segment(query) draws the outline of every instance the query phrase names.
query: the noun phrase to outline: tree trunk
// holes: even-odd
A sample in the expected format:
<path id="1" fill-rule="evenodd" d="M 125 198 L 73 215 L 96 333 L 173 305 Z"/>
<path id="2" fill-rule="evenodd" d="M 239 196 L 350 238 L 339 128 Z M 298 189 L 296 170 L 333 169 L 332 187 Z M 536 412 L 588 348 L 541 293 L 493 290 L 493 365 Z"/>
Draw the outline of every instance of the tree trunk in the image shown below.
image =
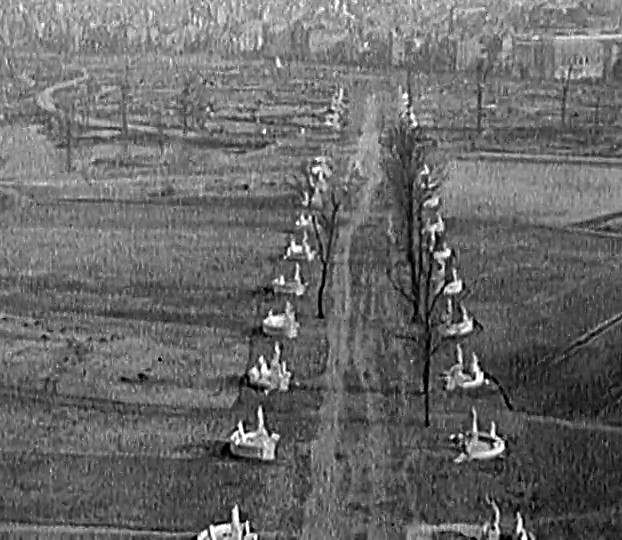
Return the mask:
<path id="1" fill-rule="evenodd" d="M 409 266 L 410 278 L 410 288 L 413 299 L 412 312 L 412 322 L 416 323 L 420 321 L 419 289 L 419 273 L 420 261 L 417 255 L 417 247 L 415 243 L 415 227 L 416 223 L 414 205 L 414 199 L 411 191 L 408 195 L 410 201 L 412 202 L 406 216 L 407 220 L 406 239 L 407 244 L 406 251 L 407 261 Z M 422 228 L 417 224 L 418 233 L 420 234 Z"/>
<path id="2" fill-rule="evenodd" d="M 570 67 L 565 78 L 563 81 L 561 101 L 561 119 L 562 127 L 566 127 L 567 102 L 570 84 L 572 69 L 572 67 Z"/>
<path id="3" fill-rule="evenodd" d="M 482 130 L 483 103 L 483 84 L 480 82 L 478 82 L 477 91 L 477 134 L 480 135 Z"/>
<path id="4" fill-rule="evenodd" d="M 424 361 L 423 379 L 425 416 L 425 428 L 430 427 L 430 380 L 431 364 L 432 348 L 431 329 L 427 329 L 425 338 Z"/>
<path id="5" fill-rule="evenodd" d="M 127 109 L 127 88 L 124 82 L 122 89 L 121 96 L 121 119 L 122 137 L 125 142 L 128 138 L 128 132 Z"/>
<path id="6" fill-rule="evenodd" d="M 74 110 L 72 105 L 66 116 L 66 168 L 67 172 L 71 172 L 72 168 L 72 126 Z"/>
<path id="7" fill-rule="evenodd" d="M 320 319 L 325 319 L 323 300 L 324 293 L 326 286 L 328 274 L 328 269 L 329 265 L 328 260 L 322 264 L 322 268 L 321 277 L 318 289 L 317 298 L 317 317 Z"/>
<path id="8" fill-rule="evenodd" d="M 599 137 L 600 135 L 600 96 L 598 96 L 597 99 L 595 107 L 594 120 L 594 128 L 593 132 L 595 137 Z"/>
<path id="9" fill-rule="evenodd" d="M 70 120 L 67 120 L 66 133 L 66 168 L 67 172 L 71 172 L 72 168 L 72 144 L 71 125 Z"/>
<path id="10" fill-rule="evenodd" d="M 416 323 L 421 321 L 425 315 L 421 313 L 422 306 L 422 302 L 424 298 L 422 288 L 422 283 L 424 268 L 424 252 L 426 248 L 424 245 L 425 238 L 424 238 L 422 209 L 419 205 L 416 210 L 416 223 L 418 239 L 417 268 L 416 288 L 413 289 L 412 293 L 416 300 L 416 313 L 414 321 Z M 423 309 L 427 309 L 426 305 Z"/>

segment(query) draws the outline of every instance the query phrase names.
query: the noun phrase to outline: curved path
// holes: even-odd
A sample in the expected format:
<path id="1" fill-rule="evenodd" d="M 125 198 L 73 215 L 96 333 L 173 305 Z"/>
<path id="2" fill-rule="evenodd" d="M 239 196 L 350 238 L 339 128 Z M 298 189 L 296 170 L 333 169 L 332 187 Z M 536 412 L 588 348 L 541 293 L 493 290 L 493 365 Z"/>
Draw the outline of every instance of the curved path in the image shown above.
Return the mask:
<path id="1" fill-rule="evenodd" d="M 84 68 L 81 75 L 74 79 L 60 82 L 45 89 L 37 95 L 35 101 L 38 107 L 48 113 L 55 115 L 63 112 L 56 105 L 54 94 L 59 91 L 76 87 L 84 83 L 89 79 L 89 75 Z M 189 130 L 184 134 L 183 129 L 173 128 L 165 128 L 161 130 L 154 126 L 128 123 L 128 130 L 137 133 L 154 135 L 161 133 L 171 138 L 198 139 L 204 137 L 204 134 Z M 89 117 L 89 128 L 93 128 L 96 130 L 105 130 L 108 132 L 104 134 L 111 138 L 117 136 L 120 128 L 118 123 L 111 120 L 93 117 Z M 213 127 L 217 127 L 218 123 L 213 123 Z M 108 93 L 111 88 L 106 88 Z"/>
<path id="2" fill-rule="evenodd" d="M 622 157 L 587 156 L 563 154 L 530 153 L 514 152 L 490 151 L 473 151 L 458 155 L 457 159 L 464 161 L 507 161 L 523 163 L 536 163 L 587 166 L 616 167 L 622 167 Z"/>
<path id="3" fill-rule="evenodd" d="M 90 76 L 86 70 L 82 68 L 82 74 L 74 79 L 57 83 L 45 89 L 36 96 L 35 102 L 40 109 L 53 115 L 64 114 L 57 106 L 53 95 L 59 91 L 76 87 L 86 82 Z M 186 141 L 200 140 L 205 139 L 206 135 L 205 131 L 196 131 L 189 128 L 185 131 L 181 128 L 159 127 L 146 124 L 128 123 L 128 131 L 136 134 L 163 135 L 170 139 L 182 139 Z M 108 119 L 90 116 L 88 123 L 89 134 L 102 138 L 113 138 L 119 135 L 120 128 L 119 123 Z M 222 126 L 221 122 L 205 120 L 204 129 L 208 131 L 211 129 L 216 130 Z M 105 87 L 99 95 L 105 95 L 111 92 L 115 87 Z M 274 147 L 277 143 L 271 142 L 263 148 Z M 81 116 L 76 114 L 74 119 L 81 120 Z M 323 126 L 319 123 L 317 127 Z"/>
<path id="4" fill-rule="evenodd" d="M 88 81 L 89 77 L 88 73 L 83 68 L 82 73 L 79 77 L 70 80 L 57 83 L 45 89 L 37 95 L 35 101 L 38 107 L 51 114 L 57 114 L 62 111 L 55 105 L 54 94 L 59 91 L 70 88 L 74 88 Z"/>

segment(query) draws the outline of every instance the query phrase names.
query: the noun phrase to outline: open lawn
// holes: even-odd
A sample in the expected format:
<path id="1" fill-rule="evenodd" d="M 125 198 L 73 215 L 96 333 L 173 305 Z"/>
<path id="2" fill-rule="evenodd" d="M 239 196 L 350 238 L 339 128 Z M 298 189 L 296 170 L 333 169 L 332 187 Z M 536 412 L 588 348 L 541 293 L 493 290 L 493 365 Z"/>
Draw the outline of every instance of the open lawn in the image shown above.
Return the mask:
<path id="1" fill-rule="evenodd" d="M 291 529 L 296 524 L 280 522 L 294 519 L 295 498 L 288 487 L 304 460 L 297 445 L 311 439 L 315 420 L 303 417 L 293 425 L 285 413 L 294 404 L 288 395 L 264 403 L 268 426 L 283 435 L 279 466 L 252 469 L 248 483 L 238 481 L 245 465 L 227 462 L 219 454 L 222 443 L 240 418 L 252 427 L 258 399 L 249 391 L 240 403 L 239 377 L 260 353 L 271 354 L 272 341 L 251 335 L 269 308 L 282 308 L 283 300 L 266 297 L 259 290 L 278 272 L 288 272 L 280 257 L 294 214 L 289 196 L 240 195 L 178 201 L 154 200 L 44 202 L 21 209 L 14 206 L 3 213 L 2 253 L 6 256 L 2 272 L 3 307 L 6 315 L 0 318 L 2 379 L 2 450 L 15 453 L 5 455 L 3 518 L 25 519 L 188 528 L 205 526 L 208 517 L 227 513 L 227 507 L 237 501 L 261 527 Z M 314 304 L 297 302 L 303 330 L 295 345 L 285 344 L 284 355 L 297 378 L 315 378 L 322 370 L 326 349 L 321 340 L 322 326 L 312 322 Z M 56 494 L 55 503 L 33 502 L 32 496 L 47 498 L 37 482 L 30 487 L 19 470 L 28 470 L 31 477 L 42 459 L 50 459 L 65 472 L 48 480 Z M 198 462 L 175 461 L 165 472 L 155 464 L 151 478 L 144 470 L 147 458 L 121 457 L 127 455 L 198 457 Z M 180 514 L 178 493 L 186 493 L 190 481 L 199 499 Z M 262 500 L 275 501 L 277 491 L 283 512 L 261 513 Z M 138 497 L 151 507 L 152 517 L 128 502 Z M 162 503 L 151 503 L 167 482 L 178 486 L 167 491 Z M 314 287 L 314 270 L 305 266 L 302 271 Z M 59 452 L 94 456 L 53 458 Z M 317 407 L 317 399 L 305 397 L 306 406 Z M 56 397 L 51 386 L 45 390 L 46 378 L 55 382 Z M 38 458 L 30 452 L 45 452 L 53 457 Z M 144 493 L 137 492 L 134 486 L 147 482 Z M 236 482 L 237 492 L 230 491 L 229 482 Z M 77 474 L 83 462 L 86 472 Z M 112 465 L 103 464 L 107 454 Z M 201 498 L 209 495 L 209 506 Z"/>
<path id="2" fill-rule="evenodd" d="M 2 274 L 4 311 L 47 319 L 37 324 L 8 319 L 1 321 L 6 338 L 2 345 L 3 378 L 6 384 L 32 384 L 45 376 L 56 376 L 60 388 L 118 399 L 138 390 L 119 382 L 119 377 L 134 378 L 139 371 L 147 372 L 153 383 L 141 386 L 141 392 L 169 400 L 171 386 L 179 388 L 179 403 L 200 404 L 208 397 L 192 390 L 216 386 L 213 378 L 239 374 L 248 362 L 248 337 L 271 306 L 281 307 L 283 300 L 264 299 L 259 290 L 278 272 L 286 271 L 287 263 L 278 262 L 294 215 L 289 197 L 213 197 L 176 202 L 156 201 L 95 202 L 79 201 L 44 203 L 1 216 L 7 231 L 0 242 L 7 259 Z M 303 323 L 313 317 L 313 305 L 302 304 L 299 310 Z M 312 269 L 303 270 L 313 284 Z M 308 371 L 308 362 L 301 362 L 301 370 Z M 24 245 L 37 246 L 36 250 L 23 250 Z M 313 334 L 313 325 L 306 324 L 307 330 Z"/>
<path id="3" fill-rule="evenodd" d="M 379 366 L 376 379 L 386 398 L 376 397 L 376 413 L 389 420 L 380 436 L 374 423 L 344 429 L 342 448 L 358 448 L 358 456 L 368 455 L 368 470 L 343 473 L 352 480 L 343 494 L 346 508 L 363 522 L 380 520 L 397 534 L 412 519 L 431 523 L 484 521 L 488 516 L 484 496 L 489 493 L 497 498 L 507 519 L 518 506 L 541 538 L 581 538 L 587 530 L 605 532 L 605 539 L 619 536 L 619 515 L 622 433 L 600 422 L 618 424 L 622 419 L 622 373 L 620 369 L 621 328 L 615 327 L 557 363 L 551 361 L 584 332 L 622 310 L 620 261 L 622 241 L 563 230 L 563 226 L 616 209 L 617 171 L 490 164 L 456 164 L 443 191 L 448 240 L 458 251 L 460 272 L 472 292 L 465 302 L 484 326 L 484 332 L 464 341 L 465 354 L 476 351 L 485 367 L 501 380 L 519 412 L 507 412 L 500 396 L 493 389 L 447 396 L 436 382 L 432 395 L 432 429 L 423 430 L 423 403 L 414 380 L 405 395 L 393 394 L 398 382 L 421 374 L 416 352 L 405 341 L 396 346 L 389 333 L 391 316 L 401 302 L 384 278 L 386 218 L 378 216 L 369 220 L 356 236 L 351 264 L 353 277 L 375 272 L 375 278 L 353 280 L 354 298 L 369 298 L 358 308 L 365 353 Z M 469 428 L 468 410 L 475 404 L 483 429 L 493 419 L 499 432 L 508 439 L 509 451 L 501 462 L 455 466 L 448 435 Z M 433 366 L 433 379 L 454 363 L 454 348 L 449 344 L 439 352 Z M 371 366 L 361 375 L 352 370 L 353 381 L 362 376 L 375 380 Z M 359 402 L 349 404 L 349 414 L 360 414 L 363 405 Z M 566 425 L 553 417 L 582 420 L 575 425 Z M 404 371 L 404 361 L 410 357 L 413 363 L 412 371 Z M 380 437 L 382 450 L 369 446 Z M 385 448 L 392 448 L 387 459 Z"/>
<path id="4" fill-rule="evenodd" d="M 450 178 L 443 195 L 448 214 L 456 218 L 513 221 L 547 225 L 567 225 L 617 211 L 622 207 L 622 180 L 619 169 L 612 168 L 563 165 L 548 165 L 524 163 L 513 164 L 494 162 L 457 162 L 452 169 Z"/>
<path id="5" fill-rule="evenodd" d="M 484 326 L 484 332 L 468 340 L 464 352 L 477 351 L 485 368 L 502 380 L 519 412 L 508 412 L 494 392 L 446 396 L 434 386 L 432 429 L 423 429 L 418 357 L 409 345 L 392 337 L 386 329 L 404 317 L 400 302 L 385 280 L 384 218 L 370 218 L 354 233 L 346 274 L 338 273 L 344 297 L 326 299 L 350 315 L 345 321 L 316 321 L 313 298 L 295 301 L 302 332 L 297 340 L 285 343 L 283 356 L 300 385 L 289 393 L 264 397 L 239 386 L 239 376 L 259 354 L 269 355 L 274 343 L 255 331 L 268 310 L 285 304 L 261 289 L 275 276 L 292 270 L 280 257 L 295 216 L 294 197 L 282 186 L 297 160 L 315 149 L 286 137 L 280 146 L 241 155 L 171 143 L 169 159 L 177 157 L 178 169 L 114 164 L 121 148 L 109 142 L 92 150 L 105 172 L 89 182 L 78 173 L 44 176 L 26 186 L 26 159 L 9 162 L 15 172 L 0 218 L 2 314 L 0 318 L 0 449 L 0 519 L 109 524 L 195 531 L 224 516 L 236 502 L 258 530 L 300 531 L 306 497 L 329 497 L 352 533 L 368 526 L 382 530 L 376 537 L 398 538 L 410 521 L 471 521 L 484 518 L 486 492 L 497 496 L 506 514 L 519 505 L 530 524 L 547 538 L 579 537 L 587 514 L 594 530 L 611 519 L 611 508 L 620 502 L 621 434 L 599 423 L 622 421 L 618 397 L 620 330 L 616 326 L 556 364 L 550 360 L 582 333 L 622 310 L 620 256 L 622 241 L 563 230 L 564 226 L 619 210 L 622 197 L 615 172 L 599 169 L 503 164 L 455 164 L 443 194 L 449 242 L 458 250 L 460 270 L 472 292 L 466 303 Z M 257 404 L 264 405 L 267 427 L 283 436 L 275 466 L 250 466 L 221 456 L 222 442 L 239 419 L 252 426 Z M 510 445 L 505 460 L 483 464 L 453 465 L 448 434 L 468 427 L 467 411 L 476 403 L 483 428 L 493 418 Z M 326 455 L 312 442 L 317 435 L 318 410 L 338 427 L 324 426 L 331 438 Z M 258 86 L 267 82 L 261 66 L 243 73 L 230 68 L 229 77 L 255 81 Z M 135 159 L 155 160 L 152 142 L 129 147 Z M 454 362 L 450 345 L 438 354 L 433 377 Z M 341 151 L 348 156 L 358 125 L 339 141 Z M 315 290 L 317 267 L 303 264 L 302 274 Z M 321 378 L 330 359 L 332 371 L 340 381 Z M 585 423 L 566 425 L 554 417 L 579 418 Z M 329 474 L 335 485 L 322 486 L 322 473 Z M 344 397 L 319 404 L 343 388 Z M 399 395 L 397 383 L 405 380 L 407 393 Z M 188 165 L 188 156 L 196 157 L 202 166 Z M 373 209 L 382 212 L 380 195 Z M 619 522 L 607 532 L 619 533 Z"/>
<path id="6" fill-rule="evenodd" d="M 310 284 L 310 298 L 294 301 L 302 329 L 296 342 L 283 344 L 283 356 L 296 380 L 311 387 L 266 398 L 240 386 L 240 377 L 260 354 L 271 355 L 274 342 L 256 332 L 269 309 L 282 310 L 285 300 L 266 293 L 264 288 L 277 274 L 292 272 L 281 256 L 295 220 L 297 195 L 285 186 L 303 159 L 335 141 L 346 159 L 354 130 L 336 139 L 323 129 L 304 139 L 285 139 L 269 149 L 236 153 L 223 148 L 209 148 L 166 140 L 162 157 L 154 140 L 125 145 L 108 141 L 95 145 L 83 139 L 74 149 L 75 173 L 64 173 L 64 152 L 31 130 L 7 130 L 3 138 L 11 145 L 4 172 L 0 278 L 4 313 L 0 314 L 0 419 L 2 423 L 0 480 L 7 490 L 0 501 L 0 519 L 197 530 L 226 516 L 236 502 L 257 529 L 294 532 L 302 525 L 300 509 L 308 488 L 308 445 L 315 432 L 321 394 L 313 386 L 326 365 L 325 323 L 315 320 L 316 265 L 302 265 L 303 278 Z M 282 436 L 275 466 L 251 466 L 222 456 L 223 443 L 240 419 L 252 428 L 257 406 L 263 404 L 268 428 Z"/>
<path id="7" fill-rule="evenodd" d="M 619 111 L 622 95 L 617 82 L 593 84 L 589 81 L 571 81 L 567 98 L 565 126 L 561 120 L 561 80 L 539 80 L 536 86 L 531 78 L 520 78 L 509 75 L 491 74 L 484 83 L 482 101 L 482 132 L 477 135 L 477 81 L 475 73 L 459 72 L 426 76 L 413 77 L 412 84 L 416 110 L 455 144 L 462 145 L 466 142 L 476 148 L 503 152 L 548 153 L 582 155 L 620 156 L 622 126 Z M 403 85 L 405 80 L 402 74 L 397 80 Z"/>

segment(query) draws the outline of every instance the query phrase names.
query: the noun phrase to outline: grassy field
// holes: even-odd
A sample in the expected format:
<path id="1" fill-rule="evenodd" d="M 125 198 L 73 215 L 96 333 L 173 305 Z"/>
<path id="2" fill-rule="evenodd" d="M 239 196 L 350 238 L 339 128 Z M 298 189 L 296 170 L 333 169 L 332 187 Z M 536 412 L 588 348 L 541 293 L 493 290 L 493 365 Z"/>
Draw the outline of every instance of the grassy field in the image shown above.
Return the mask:
<path id="1" fill-rule="evenodd" d="M 0 519 L 110 524 L 196 531 L 214 519 L 224 519 L 235 502 L 259 530 L 299 531 L 310 483 L 309 447 L 317 428 L 316 412 L 325 391 L 318 380 L 326 365 L 325 323 L 315 319 L 312 300 L 296 301 L 302 332 L 295 342 L 285 344 L 284 356 L 303 388 L 267 399 L 237 385 L 240 374 L 260 353 L 269 354 L 273 343 L 254 332 L 268 309 L 284 305 L 260 289 L 289 267 L 279 258 L 295 217 L 294 200 L 283 184 L 302 157 L 333 141 L 316 132 L 314 141 L 286 136 L 276 148 L 238 155 L 171 142 L 166 152 L 175 165 L 163 168 L 153 142 L 131 145 L 129 153 L 143 165 L 118 164 L 122 146 L 110 141 L 87 150 L 107 164 L 91 179 L 62 172 L 62 151 L 32 132 L 6 132 L 2 140 L 12 143 L 4 173 L 0 279 L 4 312 L 0 317 L 0 419 L 2 423 L 0 473 Z M 433 393 L 433 428 L 423 431 L 416 352 L 388 335 L 381 320 L 403 315 L 399 303 L 384 279 L 384 219 L 370 219 L 356 234 L 349 263 L 352 280 L 351 362 L 346 373 L 345 409 L 338 414 L 342 428 L 336 459 L 344 481 L 337 488 L 349 522 L 379 527 L 392 539 L 414 518 L 433 522 L 484 519 L 483 495 L 494 492 L 507 512 L 519 505 L 546 538 L 580 537 L 584 521 L 544 522 L 562 514 L 599 512 L 620 502 L 620 436 L 600 430 L 574 429 L 505 411 L 497 394 L 445 397 L 437 387 Z M 620 330 L 615 329 L 576 352 L 568 361 L 553 366 L 545 361 L 587 330 L 620 310 L 620 242 L 561 230 L 564 226 L 618 210 L 621 197 L 615 170 L 562 167 L 456 163 L 443 195 L 450 242 L 458 249 L 461 272 L 473 290 L 467 302 L 486 330 L 466 344 L 507 387 L 519 411 L 619 423 L 622 413 L 618 402 Z M 504 461 L 457 469 L 447 442 L 448 434 L 466 426 L 468 407 L 476 402 L 483 424 L 494 418 L 510 446 Z M 276 466 L 248 466 L 222 458 L 222 441 L 238 420 L 253 424 L 256 405 L 263 402 L 268 426 L 283 436 Z M 247 86 L 235 98 L 242 104 L 269 80 L 262 67 L 223 79 L 231 87 Z M 453 363 L 451 350 L 443 349 L 435 362 L 435 374 Z M 351 151 L 358 125 L 337 142 L 345 156 Z M 327 72 L 325 85 L 311 99 L 329 99 L 335 79 Z M 279 88 L 281 102 L 294 99 L 304 85 Z M 409 379 L 409 395 L 395 397 L 397 381 Z M 315 288 L 317 268 L 304 265 L 303 274 Z M 175 86 L 162 67 L 163 88 Z M 56 394 L 44 388 L 46 378 L 56 382 Z M 18 155 L 22 142 L 31 154 Z"/>
<path id="2" fill-rule="evenodd" d="M 399 298 L 388 290 L 383 268 L 385 219 L 380 217 L 369 221 L 357 235 L 352 263 L 353 277 L 372 271 L 376 278 L 354 280 L 354 297 L 376 296 L 362 305 L 364 325 L 358 331 L 367 337 L 363 350 L 381 367 L 377 372 L 385 398 L 375 397 L 376 406 L 386 420 L 386 428 L 379 434 L 374 423 L 344 429 L 342 448 L 359 448 L 362 456 L 371 451 L 369 470 L 347 476 L 354 479 L 343 492 L 345 507 L 362 521 L 394 531 L 394 537 L 413 519 L 430 523 L 484 521 L 488 516 L 484 496 L 491 493 L 498 499 L 507 518 L 519 507 L 541 538 L 581 538 L 589 529 L 611 538 L 619 536 L 619 520 L 611 516 L 622 495 L 618 487 L 622 434 L 606 432 L 606 428 L 576 429 L 506 410 L 500 396 L 491 391 L 446 396 L 437 385 L 432 394 L 433 427 L 423 431 L 423 405 L 414 380 L 410 394 L 391 400 L 397 381 L 420 376 L 417 354 L 404 342 L 397 346 L 378 317 L 389 321 Z M 563 232 L 560 226 L 587 215 L 598 215 L 603 194 L 617 189 L 615 172 L 594 177 L 590 170 L 521 166 L 481 165 L 477 168 L 459 163 L 444 191 L 450 244 L 457 248 L 460 268 L 473 290 L 466 304 L 484 325 L 485 332 L 466 341 L 465 352 L 476 351 L 485 367 L 494 373 L 509 391 L 517 409 L 533 414 L 616 423 L 622 420 L 620 401 L 620 329 L 615 329 L 582 348 L 567 361 L 553 366 L 545 361 L 586 330 L 621 310 L 619 256 L 622 246 L 619 240 Z M 469 426 L 468 410 L 475 404 L 483 426 L 493 419 L 510 446 L 505 460 L 459 467 L 450 462 L 455 455 L 448 441 L 449 435 Z M 453 349 L 448 345 L 436 358 L 433 377 L 453 364 Z M 391 451 L 388 458 L 382 450 L 370 449 L 370 441 L 380 438 Z M 360 414 L 361 402 L 350 403 L 350 415 Z M 404 360 L 413 358 L 413 371 L 404 370 Z M 535 194 L 527 196 L 524 187 L 534 187 Z M 567 179 L 571 185 L 568 191 L 561 188 Z M 604 210 L 615 205 L 611 199 Z"/>
<path id="3" fill-rule="evenodd" d="M 561 121 L 561 81 L 543 80 L 534 85 L 533 80 L 495 74 L 490 76 L 484 85 L 483 100 L 482 133 L 476 135 L 477 117 L 477 87 L 475 74 L 462 72 L 443 75 L 422 76 L 413 81 L 413 93 L 416 97 L 415 107 L 421 116 L 433 120 L 433 125 L 455 144 L 462 145 L 467 141 L 470 146 L 478 149 L 511 152 L 620 156 L 622 129 L 619 107 L 622 97 L 617 84 L 600 81 L 597 85 L 586 81 L 572 81 L 568 95 L 565 126 Z M 403 75 L 399 80 L 403 86 L 405 79 Z"/>
<path id="4" fill-rule="evenodd" d="M 458 162 L 452 169 L 451 178 L 443 195 L 449 214 L 457 218 L 502 221 L 509 222 L 516 221 L 538 225 L 568 225 L 618 211 L 622 205 L 622 186 L 618 169 L 565 165 L 546 165 L 525 163 L 509 164 L 490 162 Z"/>
<path id="5" fill-rule="evenodd" d="M 256 293 L 278 272 L 287 271 L 279 257 L 294 215 L 288 197 L 242 195 L 170 202 L 50 201 L 4 213 L 3 253 L 8 255 L 2 273 L 3 307 L 7 315 L 2 318 L 2 421 L 4 426 L 0 446 L 5 450 L 3 484 L 10 487 L 1 505 L 3 518 L 110 523 L 187 529 L 198 528 L 209 515 L 225 514 L 228 506 L 238 501 L 260 527 L 292 529 L 297 525 L 281 521 L 295 518 L 296 499 L 287 487 L 304 461 L 304 444 L 314 432 L 314 419 L 301 417 L 293 425 L 286 413 L 294 403 L 288 395 L 264 403 L 268 425 L 284 438 L 277 468 L 253 469 L 247 482 L 239 483 L 245 465 L 223 462 L 218 449 L 240 418 L 252 425 L 258 400 L 250 391 L 239 393 L 238 379 L 252 360 L 273 348 L 270 339 L 251 336 L 270 307 L 282 308 L 283 301 Z M 303 330 L 295 345 L 285 344 L 284 356 L 299 379 L 316 377 L 323 370 L 322 326 L 313 322 L 313 304 L 296 302 Z M 37 484 L 26 482 L 21 470 L 38 479 L 37 467 L 50 458 L 63 471 L 48 480 L 59 495 L 51 502 Z M 150 456 L 196 457 L 197 461 L 172 461 L 166 472 L 154 463 L 153 474 L 144 472 Z M 267 497 L 273 505 L 278 490 L 283 512 L 266 513 L 259 510 Z M 182 512 L 174 501 L 189 489 L 198 497 Z M 150 514 L 128 503 L 137 496 L 151 507 Z M 56 381 L 57 397 L 43 390 L 47 377 Z M 301 401 L 310 408 L 317 407 L 317 398 L 308 395 Z M 141 477 L 147 484 L 140 494 L 133 484 Z M 59 452 L 77 453 L 78 457 L 53 458 Z M 313 268 L 302 269 L 313 285 Z M 178 487 L 162 491 L 162 486 L 172 482 Z M 148 502 L 158 492 L 161 503 Z M 239 487 L 232 491 L 228 482 L 235 481 Z M 26 252 L 23 245 L 38 246 Z"/>
<path id="6" fill-rule="evenodd" d="M 1 252 L 3 256 L 0 278 L 2 292 L 0 401 L 2 465 L 0 477 L 7 488 L 0 502 L 0 519 L 196 530 L 225 517 L 236 502 L 259 530 L 297 531 L 302 519 L 299 510 L 308 487 L 308 444 L 317 428 L 314 413 L 322 396 L 314 389 L 266 398 L 238 385 L 241 374 L 261 354 L 271 355 L 273 342 L 255 332 L 269 309 L 283 309 L 284 299 L 268 296 L 263 289 L 277 274 L 292 271 L 281 255 L 296 216 L 296 197 L 286 185 L 302 159 L 335 142 L 346 157 L 356 128 L 335 139 L 324 129 L 305 138 L 283 136 L 277 148 L 233 154 L 224 148 L 204 148 L 167 140 L 163 157 L 152 140 L 124 147 L 116 142 L 82 143 L 75 149 L 76 168 L 81 160 L 95 164 L 96 172 L 87 178 L 82 170 L 64 173 L 64 152 L 30 128 L 6 129 L 2 136 L 8 150 L 4 170 Z M 324 323 L 315 320 L 316 265 L 303 265 L 302 274 L 311 286 L 311 298 L 295 301 L 302 330 L 295 343 L 285 343 L 283 355 L 297 380 L 314 382 L 324 369 L 326 350 Z M 258 405 L 263 403 L 268 427 L 283 436 L 276 466 L 251 466 L 225 459 L 221 454 L 224 441 L 239 419 L 252 427 Z M 280 94 L 291 101 L 298 89 L 289 86 Z M 333 89 L 324 93 L 324 107 Z"/>
<path id="7" fill-rule="evenodd" d="M 621 311 L 622 298 L 618 295 L 622 244 L 618 238 L 601 238 L 574 232 L 562 232 L 559 228 L 620 209 L 619 181 L 615 170 L 524 165 L 512 167 L 490 164 L 476 166 L 460 164 L 447 188 L 446 201 L 449 213 L 456 221 L 448 223 L 462 258 L 463 271 L 474 285 L 471 303 L 487 329 L 480 339 L 488 354 L 487 365 L 493 366 L 530 398 L 524 401 L 524 407 L 565 415 L 584 414 L 593 415 L 605 410 L 611 420 L 620 421 L 620 403 L 611 410 L 612 402 L 619 393 L 620 375 L 618 356 L 620 332 L 617 328 L 582 349 L 564 364 L 551 367 L 539 362 L 554 355 L 585 331 Z M 542 391 L 542 385 L 550 385 L 549 391 Z"/>

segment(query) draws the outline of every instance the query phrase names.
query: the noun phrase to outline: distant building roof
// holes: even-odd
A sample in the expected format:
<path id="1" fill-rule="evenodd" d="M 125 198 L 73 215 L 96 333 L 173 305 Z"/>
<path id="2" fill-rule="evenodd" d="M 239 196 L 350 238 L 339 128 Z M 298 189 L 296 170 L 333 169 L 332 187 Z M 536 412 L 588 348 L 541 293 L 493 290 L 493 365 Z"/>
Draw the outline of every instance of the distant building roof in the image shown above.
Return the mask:
<path id="1" fill-rule="evenodd" d="M 484 7 L 478 7 L 474 8 L 456 8 L 453 13 L 454 32 L 459 34 L 476 35 L 482 32 L 488 19 L 488 9 Z"/>
<path id="2" fill-rule="evenodd" d="M 546 2 L 535 6 L 529 12 L 529 20 L 530 24 L 538 27 L 559 28 L 585 28 L 590 26 L 590 17 L 589 13 L 584 6 L 577 4 L 557 5 Z"/>

